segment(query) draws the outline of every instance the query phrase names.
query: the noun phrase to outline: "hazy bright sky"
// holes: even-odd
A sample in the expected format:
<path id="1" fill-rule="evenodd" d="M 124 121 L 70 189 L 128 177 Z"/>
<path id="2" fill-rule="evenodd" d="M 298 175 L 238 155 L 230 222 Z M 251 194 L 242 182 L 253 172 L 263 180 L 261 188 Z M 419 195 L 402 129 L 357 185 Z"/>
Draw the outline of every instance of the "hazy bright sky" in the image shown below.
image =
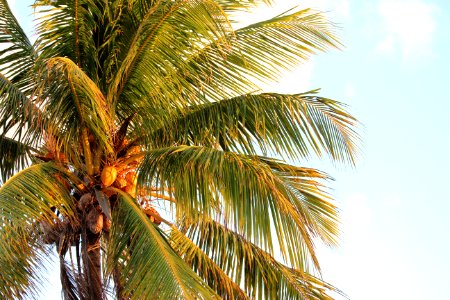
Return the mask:
<path id="1" fill-rule="evenodd" d="M 362 123 L 359 131 L 363 139 L 361 155 L 355 169 L 313 161 L 303 164 L 324 169 L 336 178 L 333 193 L 342 212 L 342 230 L 341 247 L 333 250 L 319 248 L 324 279 L 339 287 L 354 300 L 406 299 L 410 300 L 437 299 L 450 299 L 448 281 L 450 277 L 450 198 L 447 186 L 450 176 L 449 132 L 450 128 L 450 97 L 447 93 L 450 64 L 450 3 L 446 0 L 367 0 L 363 1 L 349 0 L 278 0 L 279 4 L 269 9 L 255 10 L 257 18 L 269 17 L 296 5 L 324 10 L 340 28 L 338 32 L 345 48 L 317 56 L 268 90 L 286 92 L 302 92 L 309 89 L 322 88 L 321 95 L 340 100 L 350 105 L 350 110 Z M 31 19 L 30 0 L 8 0 L 29 33 Z M 43 299 L 59 299 L 59 289 L 49 295 Z"/>

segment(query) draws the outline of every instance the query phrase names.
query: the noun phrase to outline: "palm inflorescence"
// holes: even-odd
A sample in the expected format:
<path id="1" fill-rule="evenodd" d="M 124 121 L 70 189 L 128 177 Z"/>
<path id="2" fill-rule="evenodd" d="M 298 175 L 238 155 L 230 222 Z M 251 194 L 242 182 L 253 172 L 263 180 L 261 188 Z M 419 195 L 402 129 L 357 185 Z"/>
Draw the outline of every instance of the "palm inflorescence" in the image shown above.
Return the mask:
<path id="1" fill-rule="evenodd" d="M 272 2 L 267 0 L 37 0 L 34 4 L 36 20 L 34 43 L 30 41 L 11 12 L 6 0 L 0 0 L 0 170 L 3 183 L 0 190 L 0 294 L 2 299 L 37 297 L 46 259 L 52 251 L 59 260 L 62 294 L 64 299 L 236 299 L 330 299 L 339 290 L 322 280 L 314 243 L 320 240 L 329 245 L 336 245 L 338 230 L 337 210 L 327 191 L 328 175 L 315 169 L 290 165 L 290 161 L 304 161 L 313 154 L 327 154 L 334 161 L 353 163 L 356 147 L 355 120 L 339 102 L 319 96 L 317 91 L 289 94 L 259 92 L 258 82 L 271 82 L 312 54 L 339 45 L 330 26 L 321 13 L 299 8 L 242 28 L 235 21 L 236 12 Z"/>

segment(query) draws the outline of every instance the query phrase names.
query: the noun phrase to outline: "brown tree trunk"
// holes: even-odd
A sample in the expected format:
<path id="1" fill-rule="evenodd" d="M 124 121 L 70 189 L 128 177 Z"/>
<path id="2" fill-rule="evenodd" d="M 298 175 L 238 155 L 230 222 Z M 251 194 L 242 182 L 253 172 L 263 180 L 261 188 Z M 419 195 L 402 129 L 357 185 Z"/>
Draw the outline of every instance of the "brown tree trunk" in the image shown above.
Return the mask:
<path id="1" fill-rule="evenodd" d="M 86 227 L 83 242 L 83 258 L 85 269 L 85 276 L 87 285 L 88 296 L 86 300 L 103 300 L 104 298 L 102 285 L 101 266 L 100 239 L 100 234 L 94 234 L 89 231 Z"/>

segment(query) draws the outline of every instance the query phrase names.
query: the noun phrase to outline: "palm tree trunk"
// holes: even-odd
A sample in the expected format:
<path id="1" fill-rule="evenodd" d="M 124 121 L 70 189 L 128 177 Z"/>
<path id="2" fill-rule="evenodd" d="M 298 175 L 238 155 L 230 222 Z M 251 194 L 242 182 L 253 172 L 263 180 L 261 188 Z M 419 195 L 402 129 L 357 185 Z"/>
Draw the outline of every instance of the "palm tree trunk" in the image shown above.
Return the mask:
<path id="1" fill-rule="evenodd" d="M 83 245 L 83 258 L 85 269 L 85 275 L 88 293 L 88 296 L 86 300 L 104 300 L 103 293 L 101 271 L 101 265 L 100 242 L 100 234 L 94 234 L 88 231 L 85 227 L 84 232 Z"/>

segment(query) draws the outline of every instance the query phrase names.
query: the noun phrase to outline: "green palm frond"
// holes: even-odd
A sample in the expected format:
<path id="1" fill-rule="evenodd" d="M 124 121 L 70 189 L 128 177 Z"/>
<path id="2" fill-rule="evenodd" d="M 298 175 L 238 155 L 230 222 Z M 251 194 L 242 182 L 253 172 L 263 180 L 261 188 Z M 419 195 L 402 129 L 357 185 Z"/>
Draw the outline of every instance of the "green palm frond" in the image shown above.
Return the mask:
<path id="1" fill-rule="evenodd" d="M 136 15 L 140 17 L 137 18 L 141 19 L 146 15 L 149 10 L 154 9 L 154 7 L 159 5 L 161 1 L 162 0 L 136 0 L 132 1 L 122 0 L 117 1 L 120 2 L 128 2 L 128 7 L 132 7 L 131 8 Z M 114 4 L 112 5 L 116 5 L 118 4 Z"/>
<path id="2" fill-rule="evenodd" d="M 240 29 L 236 30 L 236 40 L 239 42 L 237 48 L 239 52 L 235 52 L 235 56 L 228 57 L 230 61 L 245 59 L 239 66 L 245 69 L 248 74 L 254 76 L 262 80 L 277 80 L 283 70 L 289 70 L 298 65 L 299 61 L 304 61 L 317 51 L 325 51 L 330 48 L 337 47 L 339 44 L 329 23 L 324 17 L 322 13 L 316 12 L 310 9 L 305 9 L 291 13 L 288 12 L 271 19 L 256 23 Z M 268 67 L 272 72 L 267 72 Z"/>
<path id="3" fill-rule="evenodd" d="M 161 2 L 158 0 L 137 0 L 133 1 L 123 0 L 115 0 L 111 1 L 98 1 L 97 6 L 104 12 L 97 21 L 96 26 L 92 33 L 94 41 L 96 45 L 97 56 L 99 64 L 95 78 L 98 78 L 98 84 L 101 90 L 106 92 L 117 73 L 121 63 L 125 59 L 136 34 L 140 27 L 142 22 L 150 10 L 154 10 L 154 6 Z"/>
<path id="4" fill-rule="evenodd" d="M 120 64 L 108 92 L 108 100 L 112 103 L 117 103 L 120 97 L 119 107 L 127 105 L 129 101 L 136 102 L 145 100 L 149 103 L 148 107 L 156 106 L 167 109 L 174 106 L 184 106 L 195 103 L 201 100 L 198 94 L 190 95 L 193 91 L 191 82 L 180 76 L 174 77 L 170 76 L 173 72 L 180 69 L 184 72 L 197 73 L 197 69 L 188 65 L 193 49 L 202 48 L 212 43 L 221 50 L 228 45 L 227 37 L 232 31 L 224 13 L 213 1 L 199 0 L 191 1 L 179 0 L 177 1 L 163 1 L 154 6 L 140 21 L 140 25 L 132 35 L 133 37 L 124 48 L 128 51 Z M 142 99 L 143 94 L 147 95 L 146 99 Z"/>
<path id="5" fill-rule="evenodd" d="M 27 298 L 36 299 L 39 292 L 39 288 L 41 284 L 41 274 L 45 259 L 44 253 L 38 249 L 32 241 L 30 242 L 30 235 L 29 231 L 21 227 L 17 228 L 11 222 L 6 223 L 3 219 L 0 228 L 0 260 L 0 264 L 2 267 L 0 274 L 0 297 L 3 299 L 24 299 L 26 295 Z"/>
<path id="6" fill-rule="evenodd" d="M 298 269 L 294 269 L 286 266 L 279 262 L 271 255 L 246 239 L 241 235 L 214 221 L 205 219 L 200 221 L 193 223 L 187 229 L 187 236 L 193 240 L 196 245 L 212 258 L 212 260 L 236 282 L 242 284 L 246 293 L 253 299 L 333 299 L 328 293 L 335 292 L 343 295 L 341 291 L 317 277 Z"/>
<path id="7" fill-rule="evenodd" d="M 327 192 L 327 187 L 321 182 L 333 179 L 326 174 L 315 169 L 300 167 L 289 165 L 281 161 L 269 158 L 261 157 L 260 159 L 271 168 L 278 177 L 282 179 L 283 184 L 293 193 L 294 197 L 291 198 L 304 217 L 308 219 L 308 224 L 314 228 L 313 232 L 316 232 L 318 237 L 329 246 L 336 246 L 338 243 L 337 237 L 339 233 L 337 209 L 330 196 Z"/>
<path id="8" fill-rule="evenodd" d="M 57 129 L 51 128 L 46 129 L 50 131 L 59 129 L 65 134 L 64 138 L 67 144 L 66 149 L 72 147 L 85 139 L 83 135 L 83 129 L 88 128 L 90 133 L 96 138 L 97 142 L 109 152 L 112 151 L 109 139 L 114 125 L 111 115 L 111 111 L 104 96 L 97 86 L 74 62 L 67 58 L 59 57 L 47 60 L 41 67 L 39 84 L 36 91 L 39 96 L 39 100 L 45 105 L 45 112 L 50 119 L 55 121 L 51 123 L 51 126 L 57 126 Z M 55 83 L 49 86 L 49 82 Z"/>
<path id="9" fill-rule="evenodd" d="M 0 134 L 3 135 L 8 134 L 17 140 L 32 145 L 37 145 L 42 132 L 42 124 L 48 121 L 47 117 L 45 117 L 36 104 L 31 98 L 18 88 L 19 87 L 4 76 L 5 75 L 0 74 Z"/>
<path id="10" fill-rule="evenodd" d="M 311 152 L 321 155 L 328 154 L 333 160 L 353 163 L 358 137 L 354 128 L 357 122 L 345 109 L 345 105 L 333 100 L 317 96 L 315 91 L 294 95 L 270 94 L 246 95 L 218 102 L 193 107 L 188 111 L 183 111 L 176 115 L 169 116 L 166 125 L 149 137 L 150 143 L 171 145 L 175 143 L 196 145 L 219 146 L 224 150 L 243 151 L 249 154 L 255 154 L 261 150 L 264 154 L 273 153 L 295 159 L 309 157 Z"/>
<path id="11" fill-rule="evenodd" d="M 68 179 L 66 173 L 58 166 L 50 162 L 33 165 L 23 170 L 12 177 L 0 187 L 0 192 L 1 196 L 0 201 L 0 219 L 4 220 L 8 220 L 17 226 L 19 224 L 24 227 L 28 226 L 40 218 L 50 222 L 54 222 L 57 218 L 54 212 L 55 208 L 62 214 L 69 218 L 73 218 L 75 209 L 74 201 L 68 191 L 58 177 Z"/>
<path id="12" fill-rule="evenodd" d="M 224 11 L 232 13 L 232 12 L 239 11 L 247 10 L 260 4 L 272 5 L 273 1 L 274 0 L 213 0 L 216 2 L 224 9 Z"/>
<path id="13" fill-rule="evenodd" d="M 17 83 L 23 79 L 26 83 L 31 79 L 26 77 L 26 76 L 34 64 L 34 49 L 25 33 L 12 13 L 7 0 L 0 0 L 0 45 L 4 45 L 0 53 L 0 73 L 5 74 L 9 79 L 15 83 Z"/>
<path id="14" fill-rule="evenodd" d="M 108 265 L 110 274 L 119 260 L 125 259 L 124 266 L 121 275 L 126 283 L 124 294 L 125 298 L 131 296 L 135 299 L 178 299 L 182 298 L 193 299 L 214 299 L 219 298 L 181 259 L 171 248 L 163 232 L 155 227 L 155 226 L 130 196 L 120 191 L 119 203 L 113 213 L 113 224 L 108 252 Z"/>
<path id="15" fill-rule="evenodd" d="M 192 269 L 198 273 L 208 284 L 212 288 L 219 294 L 222 299 L 250 299 L 241 289 L 238 284 L 231 280 L 223 270 L 194 243 L 180 231 L 172 225 L 170 237 L 171 244 L 174 249 Z"/>
<path id="16" fill-rule="evenodd" d="M 335 206 L 326 203 L 329 198 L 317 181 L 327 179 L 326 175 L 291 166 L 278 164 L 277 162 L 255 156 L 240 155 L 232 152 L 223 152 L 212 148 L 188 146 L 176 146 L 147 152 L 138 177 L 141 185 L 159 186 L 162 194 L 165 187 L 173 188 L 176 201 L 177 221 L 195 219 L 205 215 L 222 220 L 239 232 L 272 254 L 274 240 L 279 246 L 283 255 L 292 265 L 307 270 L 311 261 L 315 268 L 320 269 L 315 253 L 313 237 L 317 236 L 332 244 L 337 233 L 337 222 Z M 313 225 L 316 220 L 323 222 L 324 226 Z M 309 181 L 296 185 L 306 177 Z"/>
<path id="17" fill-rule="evenodd" d="M 12 175 L 28 166 L 30 163 L 30 157 L 32 149 L 28 146 L 24 144 L 9 138 L 0 136 L 0 168 L 1 180 L 4 182 Z"/>
<path id="18" fill-rule="evenodd" d="M 6 299 L 16 297 L 20 298 L 23 294 L 32 295 L 36 294 L 44 255 L 46 251 L 39 235 L 40 225 L 43 221 L 47 224 L 56 224 L 61 221 L 55 212 L 56 211 L 76 223 L 74 201 L 64 186 L 57 178 L 62 178 L 66 177 L 59 167 L 51 163 L 44 163 L 31 166 L 10 178 L 0 189 L 0 238 L 2 242 L 0 248 L 0 263 L 5 268 L 0 275 L 0 297 Z"/>
<path id="19" fill-rule="evenodd" d="M 37 0 L 34 5 L 39 21 L 37 28 L 38 38 L 36 42 L 36 48 L 39 53 L 39 59 L 46 59 L 56 57 L 67 57 L 83 69 L 91 78 L 96 79 L 97 69 L 99 65 L 97 58 L 97 53 L 95 42 L 92 35 L 102 14 L 99 8 L 103 1 L 89 0 Z"/>
<path id="20" fill-rule="evenodd" d="M 236 30 L 228 37 L 232 43 L 232 47 L 224 48 L 219 48 L 212 42 L 208 46 L 191 50 L 190 63 L 185 67 L 181 64 L 172 74 L 168 74 L 165 79 L 170 82 L 172 77 L 186 77 L 200 94 L 204 94 L 208 99 L 218 100 L 252 92 L 259 88 L 252 79 L 256 78 L 261 81 L 265 82 L 278 79 L 282 71 L 291 69 L 317 51 L 324 51 L 339 45 L 330 25 L 325 19 L 323 14 L 306 9 L 290 13 L 286 13 L 271 19 L 267 20 Z"/>

